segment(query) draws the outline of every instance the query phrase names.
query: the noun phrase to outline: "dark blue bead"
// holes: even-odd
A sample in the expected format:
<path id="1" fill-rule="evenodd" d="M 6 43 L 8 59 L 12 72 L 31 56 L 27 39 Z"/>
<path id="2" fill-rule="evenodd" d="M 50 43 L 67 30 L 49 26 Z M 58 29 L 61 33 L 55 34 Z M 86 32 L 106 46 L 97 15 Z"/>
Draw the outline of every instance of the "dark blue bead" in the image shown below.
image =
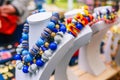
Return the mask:
<path id="1" fill-rule="evenodd" d="M 51 44 L 50 42 L 49 48 L 52 50 L 56 50 L 57 48 L 57 44 L 53 42 Z"/>
<path id="2" fill-rule="evenodd" d="M 16 54 L 14 57 L 15 60 L 22 60 L 22 58 L 20 54 Z"/>
<path id="3" fill-rule="evenodd" d="M 28 40 L 28 34 L 22 33 L 22 39 L 24 40 Z"/>
<path id="4" fill-rule="evenodd" d="M 81 23 L 77 23 L 76 25 L 76 29 L 77 28 L 80 30 L 82 30 L 83 26 Z"/>
<path id="5" fill-rule="evenodd" d="M 39 58 L 36 62 L 36 65 L 40 67 L 41 67 L 46 63 L 44 62 L 40 59 Z"/>
<path id="6" fill-rule="evenodd" d="M 44 46 L 41 46 L 41 49 L 44 51 L 48 49 Z"/>
<path id="7" fill-rule="evenodd" d="M 88 16 L 84 17 L 90 22 L 90 18 Z"/>
<path id="8" fill-rule="evenodd" d="M 107 10 L 107 15 L 110 14 L 110 13 L 109 9 L 105 9 Z"/>
<path id="9" fill-rule="evenodd" d="M 55 12 L 53 12 L 52 15 L 53 16 L 57 17 L 59 20 L 59 13 Z"/>
<path id="10" fill-rule="evenodd" d="M 29 67 L 25 65 L 26 66 L 23 66 L 22 70 L 24 73 L 28 73 L 29 72 L 28 69 Z"/>
<path id="11" fill-rule="evenodd" d="M 56 24 L 59 22 L 57 20 L 51 19 L 50 21 Z"/>
<path id="12" fill-rule="evenodd" d="M 36 44 L 39 48 L 41 45 L 44 45 L 44 40 L 40 38 L 37 42 Z"/>
<path id="13" fill-rule="evenodd" d="M 66 32 L 66 28 L 63 24 L 61 27 L 60 25 L 60 32 L 61 30 L 64 34 Z"/>
<path id="14" fill-rule="evenodd" d="M 33 60 L 33 56 L 30 54 L 29 54 L 25 56 L 24 59 L 25 62 L 31 62 Z"/>
<path id="15" fill-rule="evenodd" d="M 29 52 L 28 50 L 23 50 L 22 53 L 22 55 L 26 55 L 30 53 Z"/>
<path id="16" fill-rule="evenodd" d="M 53 30 L 55 26 L 55 23 L 51 22 L 49 22 L 47 27 L 51 30 Z"/>
<path id="17" fill-rule="evenodd" d="M 58 32 L 58 31 L 55 27 L 52 31 L 56 33 Z"/>

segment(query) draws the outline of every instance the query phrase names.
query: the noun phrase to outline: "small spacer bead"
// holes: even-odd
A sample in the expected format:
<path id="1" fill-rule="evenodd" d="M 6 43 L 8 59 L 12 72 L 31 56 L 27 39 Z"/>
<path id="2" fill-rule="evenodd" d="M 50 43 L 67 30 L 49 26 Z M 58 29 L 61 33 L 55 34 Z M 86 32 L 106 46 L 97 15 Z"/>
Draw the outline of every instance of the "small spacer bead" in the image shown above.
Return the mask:
<path id="1" fill-rule="evenodd" d="M 51 33 L 51 37 L 53 37 L 57 34 L 54 32 L 53 32 Z"/>
<path id="2" fill-rule="evenodd" d="M 47 42 L 46 41 L 44 45 L 46 46 L 44 47 L 49 47 L 49 43 Z"/>

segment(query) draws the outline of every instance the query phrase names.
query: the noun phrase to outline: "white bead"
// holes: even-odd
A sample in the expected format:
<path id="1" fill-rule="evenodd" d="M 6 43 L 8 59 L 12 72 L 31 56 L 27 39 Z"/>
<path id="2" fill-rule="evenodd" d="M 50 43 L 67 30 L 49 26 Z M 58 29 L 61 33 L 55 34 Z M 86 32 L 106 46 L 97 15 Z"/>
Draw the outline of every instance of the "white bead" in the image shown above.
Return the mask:
<path id="1" fill-rule="evenodd" d="M 32 66 L 31 64 L 28 70 L 30 71 L 28 72 L 35 72 L 37 69 L 37 65 L 36 64 L 32 64 Z"/>
<path id="2" fill-rule="evenodd" d="M 46 50 L 43 54 L 47 57 L 51 57 L 52 56 L 52 52 L 50 50 Z"/>
<path id="3" fill-rule="evenodd" d="M 63 32 L 59 32 L 57 33 L 56 34 L 56 35 L 60 35 L 63 36 L 64 35 Z"/>
<path id="4" fill-rule="evenodd" d="M 54 38 L 54 39 L 57 43 L 58 44 L 62 41 L 62 37 L 60 35 L 56 35 Z"/>
<path id="5" fill-rule="evenodd" d="M 49 59 L 50 58 L 45 55 L 43 53 L 42 56 L 43 61 L 47 62 Z"/>
<path id="6" fill-rule="evenodd" d="M 22 69 L 23 65 L 23 64 L 24 63 L 21 62 L 17 63 L 17 67 L 20 71 Z"/>
<path id="7" fill-rule="evenodd" d="M 16 50 L 17 53 L 21 53 L 22 49 L 22 44 L 18 45 L 18 46 Z"/>

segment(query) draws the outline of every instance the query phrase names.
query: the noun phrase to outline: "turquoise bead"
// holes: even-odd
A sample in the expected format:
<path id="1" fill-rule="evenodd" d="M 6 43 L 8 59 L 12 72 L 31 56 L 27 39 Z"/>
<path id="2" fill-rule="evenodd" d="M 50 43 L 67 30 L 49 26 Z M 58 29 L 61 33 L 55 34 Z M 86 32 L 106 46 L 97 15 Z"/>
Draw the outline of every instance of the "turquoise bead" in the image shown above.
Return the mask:
<path id="1" fill-rule="evenodd" d="M 29 54 L 25 56 L 24 59 L 25 62 L 31 62 L 33 60 L 33 56 Z"/>
<path id="2" fill-rule="evenodd" d="M 47 27 L 51 30 L 53 30 L 55 26 L 56 25 L 52 22 L 49 22 L 49 23 Z"/>
<path id="3" fill-rule="evenodd" d="M 24 40 L 28 40 L 28 34 L 22 33 L 22 39 Z"/>
<path id="4" fill-rule="evenodd" d="M 23 50 L 22 53 L 22 55 L 26 55 L 30 53 L 29 52 L 28 50 Z"/>
<path id="5" fill-rule="evenodd" d="M 36 45 L 39 47 L 41 47 L 41 45 L 44 45 L 45 41 L 44 40 L 40 38 L 37 42 Z"/>

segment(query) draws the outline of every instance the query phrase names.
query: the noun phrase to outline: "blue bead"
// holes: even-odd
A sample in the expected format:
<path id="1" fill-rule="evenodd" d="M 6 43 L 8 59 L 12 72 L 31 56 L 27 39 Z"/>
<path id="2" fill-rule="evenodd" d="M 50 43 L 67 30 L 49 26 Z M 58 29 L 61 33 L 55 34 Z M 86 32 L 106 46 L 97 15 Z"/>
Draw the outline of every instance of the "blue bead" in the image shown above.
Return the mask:
<path id="1" fill-rule="evenodd" d="M 24 73 L 28 73 L 29 72 L 28 69 L 29 67 L 25 65 L 26 66 L 23 66 L 22 70 Z"/>
<path id="2" fill-rule="evenodd" d="M 22 60 L 22 58 L 20 54 L 16 54 L 14 57 L 15 60 Z"/>
<path id="3" fill-rule="evenodd" d="M 58 31 L 55 27 L 52 31 L 56 33 L 58 32 Z"/>
<path id="4" fill-rule="evenodd" d="M 33 54 L 37 54 L 38 52 L 39 51 L 34 48 L 30 49 L 35 53 Z"/>
<path id="5" fill-rule="evenodd" d="M 41 45 L 44 45 L 44 40 L 40 38 L 37 42 L 36 44 L 39 48 Z"/>
<path id="6" fill-rule="evenodd" d="M 80 30 L 82 30 L 83 26 L 81 23 L 77 23 L 76 25 L 76 29 L 77 28 Z"/>
<path id="7" fill-rule="evenodd" d="M 28 50 L 23 50 L 22 53 L 22 55 L 26 55 L 30 53 L 29 52 Z"/>
<path id="8" fill-rule="evenodd" d="M 53 16 L 57 17 L 59 20 L 59 13 L 55 12 L 53 12 L 52 15 Z"/>
<path id="9" fill-rule="evenodd" d="M 50 42 L 49 48 L 52 50 L 56 50 L 57 48 L 57 44 L 53 42 L 51 44 Z"/>
<path id="10" fill-rule="evenodd" d="M 49 23 L 47 27 L 51 30 L 53 30 L 55 26 L 56 25 L 52 22 L 49 22 Z"/>
<path id="11" fill-rule="evenodd" d="M 50 34 L 45 31 L 44 30 L 44 34 L 48 37 Z"/>
<path id="12" fill-rule="evenodd" d="M 61 30 L 64 34 L 66 32 L 66 28 L 65 25 L 61 25 L 63 26 L 60 26 L 60 32 Z"/>
<path id="13" fill-rule="evenodd" d="M 46 63 L 44 62 L 40 59 L 39 58 L 36 62 L 36 65 L 40 67 L 41 67 Z"/>
<path id="14" fill-rule="evenodd" d="M 25 56 L 24 59 L 25 62 L 31 62 L 33 60 L 33 56 L 29 54 Z"/>
<path id="15" fill-rule="evenodd" d="M 86 16 L 85 18 L 90 22 L 90 18 Z"/>
<path id="16" fill-rule="evenodd" d="M 28 40 L 28 34 L 22 33 L 22 39 L 24 40 Z"/>
<path id="17" fill-rule="evenodd" d="M 50 21 L 56 24 L 59 22 L 57 20 L 51 19 Z"/>
<path id="18" fill-rule="evenodd" d="M 41 49 L 44 51 L 48 49 L 44 46 L 41 46 Z"/>

